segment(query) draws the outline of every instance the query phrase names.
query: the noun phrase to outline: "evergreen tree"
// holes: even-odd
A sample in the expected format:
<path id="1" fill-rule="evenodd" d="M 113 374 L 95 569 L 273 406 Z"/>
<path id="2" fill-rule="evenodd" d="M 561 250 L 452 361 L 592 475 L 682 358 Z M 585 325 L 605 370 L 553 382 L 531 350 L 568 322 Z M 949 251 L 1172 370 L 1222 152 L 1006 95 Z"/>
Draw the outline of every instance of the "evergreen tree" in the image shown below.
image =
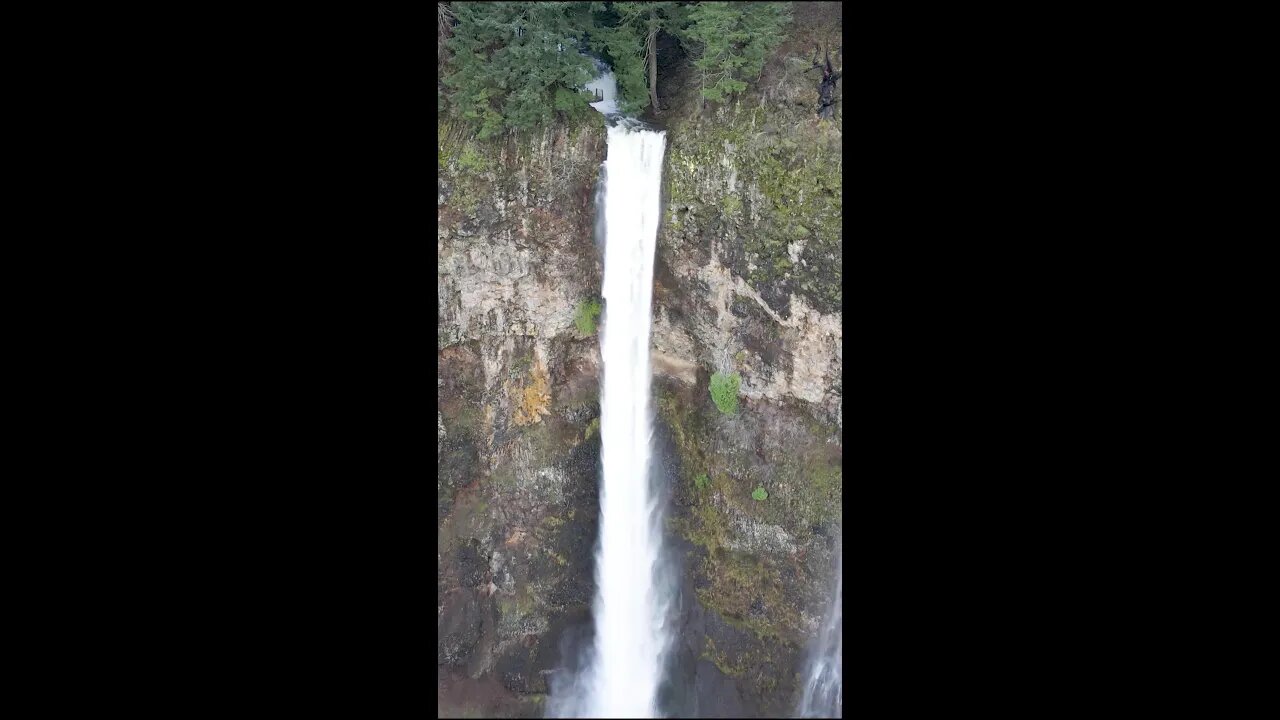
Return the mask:
<path id="1" fill-rule="evenodd" d="M 688 8 L 688 25 L 682 32 L 683 39 L 694 47 L 698 58 L 693 63 L 702 95 L 705 99 L 718 102 L 732 94 L 746 89 L 748 80 L 758 79 L 768 53 L 782 40 L 784 27 L 790 22 L 790 4 L 785 2 L 738 3 L 723 2 L 700 2 Z"/>
<path id="2" fill-rule="evenodd" d="M 626 5 L 637 5 L 641 3 L 612 3 L 594 2 L 592 6 L 594 18 L 593 26 L 590 31 L 590 49 L 601 55 L 610 66 L 614 74 L 618 89 L 620 110 L 626 114 L 638 113 L 648 105 L 648 94 L 644 76 L 643 39 L 629 14 L 623 12 Z"/>
<path id="3" fill-rule="evenodd" d="M 618 84 L 622 112 L 635 113 L 651 105 L 659 112 L 657 89 L 658 33 L 665 31 L 679 38 L 690 49 L 702 97 L 719 102 L 759 76 L 767 54 L 782 40 L 782 29 L 790 20 L 789 3 L 669 2 L 438 2 L 438 34 L 442 43 L 443 99 L 458 116 L 477 125 L 481 139 L 509 130 L 530 129 L 549 124 L 557 118 L 589 116 L 591 96 L 582 89 L 594 74 L 591 59 L 579 52 L 589 47 L 610 62 Z"/>
<path id="4" fill-rule="evenodd" d="M 616 59 L 622 54 L 621 62 L 628 77 L 626 95 L 633 111 L 652 105 L 656 114 L 661 114 L 657 92 L 658 32 L 664 30 L 671 31 L 681 24 L 681 9 L 677 2 L 610 2 L 610 17 L 596 30 L 618 36 L 609 46 L 610 55 Z M 647 91 L 647 99 L 640 100 L 641 90 Z M 621 78 L 618 85 L 621 93 L 623 87 Z M 615 65 L 615 73 L 622 77 Z M 606 3 L 595 3 L 600 7 Z"/>
<path id="5" fill-rule="evenodd" d="M 561 2 L 454 2 L 450 8 L 459 21 L 447 43 L 452 57 L 444 79 L 449 103 L 462 118 L 477 123 L 482 140 L 504 130 L 529 129 L 549 124 L 556 116 L 573 117 L 592 112 L 588 105 L 591 96 L 581 89 L 592 78 L 592 61 L 578 52 L 579 45 L 591 23 L 589 8 L 583 3 Z"/>

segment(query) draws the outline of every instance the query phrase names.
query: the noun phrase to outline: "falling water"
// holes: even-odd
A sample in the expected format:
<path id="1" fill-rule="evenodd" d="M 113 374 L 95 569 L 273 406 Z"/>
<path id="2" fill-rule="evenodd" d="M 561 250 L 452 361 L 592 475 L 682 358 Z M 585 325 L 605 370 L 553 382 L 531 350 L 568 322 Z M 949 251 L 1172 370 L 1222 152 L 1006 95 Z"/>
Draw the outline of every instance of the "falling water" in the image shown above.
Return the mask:
<path id="1" fill-rule="evenodd" d="M 605 99 L 592 105 L 609 117 L 604 182 L 604 319 L 601 344 L 603 371 L 600 426 L 603 471 L 600 492 L 600 535 L 596 556 L 595 636 L 583 675 L 574 682 L 573 698 L 558 701 L 553 713 L 574 716 L 625 718 L 656 717 L 656 693 L 670 640 L 667 625 L 668 598 L 658 579 L 661 553 L 661 509 L 649 481 L 652 426 L 649 401 L 651 373 L 649 356 L 654 253 L 661 209 L 660 190 L 666 133 L 644 128 L 643 124 L 616 115 L 616 87 L 610 72 L 588 88 L 600 90 Z"/>
<path id="2" fill-rule="evenodd" d="M 614 115 L 620 111 L 616 100 L 617 92 L 616 79 L 613 73 L 607 70 L 607 66 L 598 62 L 596 67 L 603 72 L 585 86 L 587 90 L 595 94 L 600 100 L 590 104 L 593 108 L 607 116 Z"/>
<path id="3" fill-rule="evenodd" d="M 828 611 L 816 643 L 813 647 L 797 711 L 798 718 L 841 718 L 842 711 L 842 551 L 837 569 L 837 581 L 832 603 Z"/>

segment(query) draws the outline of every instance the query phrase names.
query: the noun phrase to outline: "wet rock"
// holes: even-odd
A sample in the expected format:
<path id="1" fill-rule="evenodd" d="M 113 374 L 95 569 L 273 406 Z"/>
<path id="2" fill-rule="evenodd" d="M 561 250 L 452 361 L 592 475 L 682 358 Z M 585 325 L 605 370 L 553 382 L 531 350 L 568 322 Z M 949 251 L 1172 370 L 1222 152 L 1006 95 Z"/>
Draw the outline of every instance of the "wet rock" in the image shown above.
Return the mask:
<path id="1" fill-rule="evenodd" d="M 480 467 L 478 451 L 474 443 L 464 436 L 450 439 L 441 439 L 437 470 L 438 494 L 438 521 L 442 521 L 452 507 L 454 495 L 458 489 L 470 483 L 476 476 Z"/>
<path id="2" fill-rule="evenodd" d="M 463 665 L 476 646 L 481 634 L 482 613 L 474 595 L 467 590 L 459 590 L 447 595 L 444 606 L 438 617 L 438 665 Z"/>
<path id="3" fill-rule="evenodd" d="M 480 586 L 485 579 L 489 568 L 489 558 L 483 554 L 483 549 L 479 541 L 475 539 L 471 539 L 456 549 L 455 558 L 458 565 L 458 574 L 464 587 L 474 588 Z"/>
<path id="4" fill-rule="evenodd" d="M 696 717 L 721 718 L 749 717 L 734 680 L 724 674 L 712 663 L 706 660 L 699 660 L 696 665 L 693 693 L 694 700 L 691 716 Z"/>
<path id="5" fill-rule="evenodd" d="M 540 676 L 536 674 L 530 675 L 531 664 L 529 654 L 529 648 L 518 644 L 513 650 L 499 660 L 496 667 L 496 672 L 503 685 L 514 692 L 525 694 L 529 693 L 546 691 L 545 683 Z M 536 689 L 530 680 L 536 680 L 539 684 Z"/>

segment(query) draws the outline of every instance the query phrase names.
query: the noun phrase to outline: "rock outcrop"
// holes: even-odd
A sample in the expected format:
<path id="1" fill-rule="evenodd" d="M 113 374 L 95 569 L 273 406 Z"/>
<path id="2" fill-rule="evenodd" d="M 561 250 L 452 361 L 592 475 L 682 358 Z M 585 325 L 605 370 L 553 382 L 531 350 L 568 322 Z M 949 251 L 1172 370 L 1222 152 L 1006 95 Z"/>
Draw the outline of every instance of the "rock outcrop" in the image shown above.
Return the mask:
<path id="1" fill-rule="evenodd" d="M 438 449 L 438 603 L 440 712 L 445 715 L 474 713 L 507 716 L 539 716 L 558 648 L 552 633 L 569 618 L 584 622 L 591 599 L 591 561 L 597 516 L 596 469 L 598 462 L 598 342 L 574 323 L 577 308 L 600 294 L 601 260 L 592 238 L 594 187 L 604 148 L 601 128 L 552 131 L 521 144 L 483 145 L 456 137 L 450 128 L 441 126 L 438 195 Z"/>

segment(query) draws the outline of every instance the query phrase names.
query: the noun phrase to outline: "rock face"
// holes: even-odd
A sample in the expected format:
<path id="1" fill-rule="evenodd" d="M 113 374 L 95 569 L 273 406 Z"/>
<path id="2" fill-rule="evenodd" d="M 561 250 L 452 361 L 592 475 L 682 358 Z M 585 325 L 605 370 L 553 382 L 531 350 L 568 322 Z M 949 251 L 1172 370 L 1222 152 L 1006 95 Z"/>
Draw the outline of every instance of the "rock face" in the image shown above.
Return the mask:
<path id="1" fill-rule="evenodd" d="M 678 637 L 661 703 L 671 715 L 725 717 L 789 715 L 807 644 L 815 635 L 827 604 L 835 549 L 841 537 L 842 464 L 840 123 L 813 122 L 814 81 L 803 75 L 812 45 L 801 37 L 770 58 L 756 94 L 737 105 L 703 113 L 672 91 L 664 184 L 666 211 L 655 261 L 653 356 L 659 482 L 666 483 L 671 554 L 681 568 Z M 598 510 L 599 339 L 584 305 L 599 298 L 603 257 L 593 238 L 597 176 L 605 151 L 603 127 L 590 126 L 482 147 L 441 123 L 438 192 L 438 683 L 441 716 L 540 717 L 546 704 L 549 676 L 589 634 Z M 741 375 L 738 412 L 727 416 L 714 405 L 708 386 L 714 371 Z"/>
<path id="2" fill-rule="evenodd" d="M 693 638 L 675 660 L 677 674 L 691 676 L 693 697 L 671 707 L 678 716 L 785 716 L 791 713 L 808 643 L 813 639 L 829 599 L 835 551 L 841 540 L 842 462 L 841 172 L 839 123 L 814 122 L 811 84 L 802 77 L 808 62 L 798 42 L 771 60 L 760 83 L 769 97 L 673 120 L 666 173 L 667 221 L 659 237 L 654 339 L 659 434 L 670 444 L 674 461 L 672 529 L 687 545 L 683 556 L 687 584 L 682 636 Z M 712 402 L 709 377 L 716 372 L 741 375 L 739 411 L 725 416 Z M 680 366 L 666 373 L 658 357 Z"/>
<path id="3" fill-rule="evenodd" d="M 594 187 L 604 150 L 602 129 L 550 132 L 522 143 L 486 146 L 463 140 L 441 125 L 438 191 L 438 421 L 438 677 L 441 715 L 539 716 L 558 648 L 554 634 L 589 617 L 592 557 L 597 519 L 596 470 L 599 456 L 598 339 L 574 324 L 578 306 L 599 296 L 601 260 L 593 241 Z"/>
<path id="4" fill-rule="evenodd" d="M 835 126 L 786 125 L 775 113 L 760 107 L 749 110 L 721 109 L 713 122 L 688 121 L 673 126 L 668 176 L 668 214 L 659 252 L 665 266 L 658 276 L 660 299 L 654 349 L 665 356 L 689 358 L 692 350 L 711 368 L 742 372 L 742 392 L 747 398 L 779 401 L 789 398 L 801 400 L 832 421 L 840 423 L 841 316 L 840 137 Z"/>

